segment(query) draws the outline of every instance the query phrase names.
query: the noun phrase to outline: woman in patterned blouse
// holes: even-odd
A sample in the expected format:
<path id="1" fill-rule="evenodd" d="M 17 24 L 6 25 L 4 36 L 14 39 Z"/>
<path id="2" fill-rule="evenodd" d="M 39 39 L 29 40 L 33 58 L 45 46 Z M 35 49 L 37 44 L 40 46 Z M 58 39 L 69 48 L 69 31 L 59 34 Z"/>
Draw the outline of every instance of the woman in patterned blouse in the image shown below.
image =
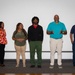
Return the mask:
<path id="1" fill-rule="evenodd" d="M 4 61 L 5 49 L 4 51 L 5 48 L 6 43 L 7 45 L 6 33 L 5 29 L 4 28 L 4 23 L 2 22 L 0 22 L 0 66 L 2 67 L 6 66 L 4 65 Z"/>

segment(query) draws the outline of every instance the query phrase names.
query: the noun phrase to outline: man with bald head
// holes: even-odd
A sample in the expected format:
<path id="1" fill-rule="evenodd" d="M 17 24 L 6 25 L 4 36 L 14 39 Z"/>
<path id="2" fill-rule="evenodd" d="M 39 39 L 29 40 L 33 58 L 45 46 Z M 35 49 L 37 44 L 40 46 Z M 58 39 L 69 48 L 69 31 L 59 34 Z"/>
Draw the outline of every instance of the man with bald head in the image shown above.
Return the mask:
<path id="1" fill-rule="evenodd" d="M 57 53 L 58 59 L 57 63 L 59 68 L 62 68 L 62 59 L 61 61 L 62 57 L 62 51 L 63 39 L 62 41 L 63 35 L 66 35 L 67 33 L 66 27 L 65 27 L 64 23 L 60 22 L 59 20 L 59 16 L 57 15 L 54 16 L 54 21 L 49 24 L 47 28 L 47 32 L 46 32 L 49 36 L 50 34 L 50 48 L 51 52 L 50 57 L 51 61 L 50 66 L 49 68 L 53 68 L 54 66 L 54 55 L 57 50 L 58 55 Z"/>

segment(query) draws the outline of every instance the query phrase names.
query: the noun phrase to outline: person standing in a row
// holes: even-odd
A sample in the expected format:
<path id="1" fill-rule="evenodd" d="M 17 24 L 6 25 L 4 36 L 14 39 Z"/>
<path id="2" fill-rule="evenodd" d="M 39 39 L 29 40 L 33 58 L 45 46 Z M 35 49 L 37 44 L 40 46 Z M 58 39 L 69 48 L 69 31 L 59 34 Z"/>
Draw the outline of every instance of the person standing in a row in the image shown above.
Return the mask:
<path id="1" fill-rule="evenodd" d="M 70 38 L 72 45 L 73 57 L 73 65 L 75 68 L 75 25 L 73 25 L 70 32 Z"/>
<path id="2" fill-rule="evenodd" d="M 35 52 L 37 52 L 37 67 L 40 68 L 41 68 L 42 58 L 42 49 L 43 35 L 43 30 L 42 26 L 39 25 L 39 18 L 35 16 L 35 17 L 32 18 L 32 24 L 28 29 L 28 38 L 30 49 L 30 58 L 31 66 L 29 67 L 34 68 L 36 64 L 35 59 Z"/>
<path id="3" fill-rule="evenodd" d="M 66 35 L 67 34 L 67 30 L 66 29 L 65 24 L 59 21 L 59 17 L 60 16 L 56 15 L 54 17 L 54 22 L 51 22 L 48 26 L 47 30 L 47 34 L 50 35 L 50 47 L 51 53 L 50 57 L 51 63 L 50 64 L 50 68 L 53 68 L 54 66 L 54 55 L 56 50 L 57 50 L 58 56 L 58 67 L 61 68 L 62 68 L 62 52 L 63 40 L 62 41 L 63 35 Z"/>
<path id="4" fill-rule="evenodd" d="M 16 55 L 16 59 L 17 63 L 16 67 L 19 67 L 20 55 L 22 55 L 23 65 L 23 67 L 26 67 L 25 55 L 26 45 L 26 41 L 28 37 L 27 33 L 23 27 L 23 24 L 22 23 L 18 23 L 16 27 L 16 29 L 13 34 L 12 38 L 15 42 L 15 47 L 17 54 Z"/>
<path id="5" fill-rule="evenodd" d="M 1 67 L 5 66 L 4 63 L 5 50 L 5 45 L 7 44 L 6 33 L 5 29 L 4 28 L 4 23 L 2 22 L 0 22 L 0 65 Z"/>

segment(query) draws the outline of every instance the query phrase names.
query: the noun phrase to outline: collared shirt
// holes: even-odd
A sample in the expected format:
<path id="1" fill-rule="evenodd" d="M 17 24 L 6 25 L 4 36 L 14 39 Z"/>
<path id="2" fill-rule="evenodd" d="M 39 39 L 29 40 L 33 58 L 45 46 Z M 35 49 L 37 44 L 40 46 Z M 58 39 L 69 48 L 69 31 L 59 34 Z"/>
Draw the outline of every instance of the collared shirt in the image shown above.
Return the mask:
<path id="1" fill-rule="evenodd" d="M 58 23 L 52 22 L 48 25 L 47 31 L 53 31 L 53 34 L 50 34 L 50 38 L 56 38 L 54 39 L 58 38 L 58 39 L 63 37 L 63 34 L 59 33 L 62 31 L 66 31 L 66 29 L 65 25 L 61 22 Z"/>

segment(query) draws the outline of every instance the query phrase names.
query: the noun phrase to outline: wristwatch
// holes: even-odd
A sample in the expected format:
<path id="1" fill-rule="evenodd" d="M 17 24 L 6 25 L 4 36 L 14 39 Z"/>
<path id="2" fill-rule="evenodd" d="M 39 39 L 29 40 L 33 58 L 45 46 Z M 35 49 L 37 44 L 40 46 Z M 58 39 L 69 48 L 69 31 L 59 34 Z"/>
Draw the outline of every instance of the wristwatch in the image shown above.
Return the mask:
<path id="1" fill-rule="evenodd" d="M 64 34 L 64 31 L 61 32 Z"/>

